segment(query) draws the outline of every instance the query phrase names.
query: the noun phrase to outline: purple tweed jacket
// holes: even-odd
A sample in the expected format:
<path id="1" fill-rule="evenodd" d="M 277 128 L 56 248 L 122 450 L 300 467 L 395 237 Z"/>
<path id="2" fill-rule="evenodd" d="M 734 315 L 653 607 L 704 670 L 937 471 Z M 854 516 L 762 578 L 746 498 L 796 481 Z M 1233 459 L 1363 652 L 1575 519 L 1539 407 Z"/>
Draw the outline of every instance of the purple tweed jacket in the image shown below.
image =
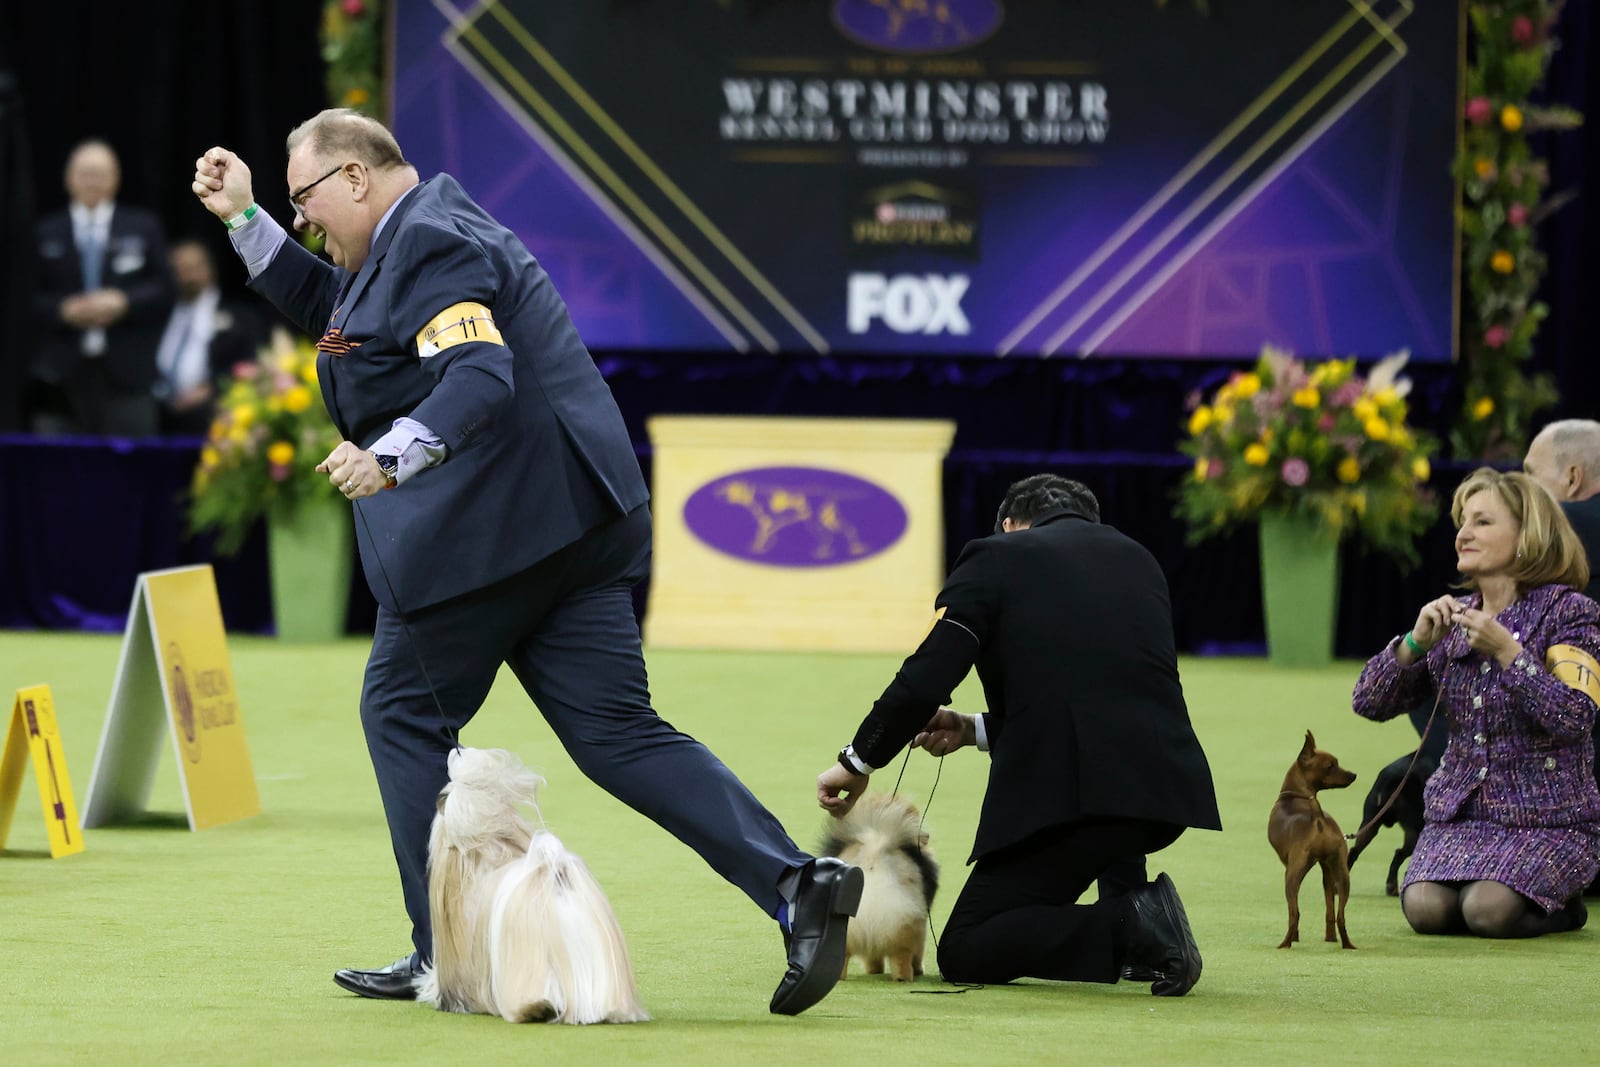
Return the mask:
<path id="1" fill-rule="evenodd" d="M 1399 637 L 1368 662 L 1353 692 L 1355 713 L 1372 720 L 1392 719 L 1442 691 L 1438 714 L 1449 723 L 1449 743 L 1438 769 L 1425 786 L 1425 818 L 1439 823 L 1464 815 L 1512 827 L 1600 825 L 1600 792 L 1595 785 L 1593 735 L 1597 704 L 1582 689 L 1570 687 L 1546 668 L 1546 651 L 1554 644 L 1572 645 L 1600 660 L 1600 605 L 1565 586 L 1549 585 L 1529 590 L 1497 617 L 1525 649 L 1506 667 L 1472 650 L 1459 627 L 1431 649 L 1424 660 L 1402 669 L 1396 659 Z M 1480 595 L 1462 598 L 1473 608 L 1481 607 Z"/>

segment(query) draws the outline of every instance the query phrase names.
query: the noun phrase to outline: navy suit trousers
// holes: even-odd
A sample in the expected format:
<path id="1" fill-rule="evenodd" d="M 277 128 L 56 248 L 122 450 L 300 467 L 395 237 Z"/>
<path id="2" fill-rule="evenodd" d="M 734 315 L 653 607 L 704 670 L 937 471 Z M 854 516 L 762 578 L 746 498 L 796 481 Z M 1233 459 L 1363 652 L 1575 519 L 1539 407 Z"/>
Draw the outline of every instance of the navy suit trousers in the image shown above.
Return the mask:
<path id="1" fill-rule="evenodd" d="M 753 795 L 704 745 L 666 723 L 653 711 L 630 588 L 648 573 L 651 547 L 650 511 L 643 505 L 530 568 L 490 586 L 407 615 L 404 623 L 394 612 L 380 608 L 361 701 L 362 722 L 389 827 L 417 953 L 430 960 L 432 943 L 426 888 L 427 839 L 454 738 L 484 702 L 501 663 L 508 663 L 579 769 L 591 780 L 683 841 L 771 916 L 778 911 L 780 877 L 811 860 Z M 437 691 L 443 716 L 429 692 L 429 678 Z"/>

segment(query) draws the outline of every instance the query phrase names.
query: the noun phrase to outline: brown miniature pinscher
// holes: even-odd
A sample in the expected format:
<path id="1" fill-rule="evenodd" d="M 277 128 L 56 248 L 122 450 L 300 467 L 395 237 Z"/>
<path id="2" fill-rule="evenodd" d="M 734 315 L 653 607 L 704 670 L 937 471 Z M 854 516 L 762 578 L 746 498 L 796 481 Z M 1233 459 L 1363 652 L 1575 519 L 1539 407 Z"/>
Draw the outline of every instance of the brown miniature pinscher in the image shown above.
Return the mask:
<path id="1" fill-rule="evenodd" d="M 1347 841 L 1333 818 L 1325 814 L 1316 796 L 1319 790 L 1348 787 L 1357 777 L 1355 773 L 1342 768 L 1334 755 L 1316 748 L 1313 734 L 1307 730 L 1303 748 L 1284 779 L 1282 790 L 1269 815 L 1268 838 L 1286 868 L 1285 885 L 1289 916 L 1288 931 L 1278 948 L 1288 948 L 1299 939 L 1300 909 L 1298 899 L 1302 882 L 1314 864 L 1321 864 L 1326 905 L 1325 941 L 1335 941 L 1335 925 L 1343 949 L 1354 949 L 1346 929 L 1345 910 L 1350 890 Z M 1338 897 L 1337 919 L 1335 909 L 1335 893 Z"/>

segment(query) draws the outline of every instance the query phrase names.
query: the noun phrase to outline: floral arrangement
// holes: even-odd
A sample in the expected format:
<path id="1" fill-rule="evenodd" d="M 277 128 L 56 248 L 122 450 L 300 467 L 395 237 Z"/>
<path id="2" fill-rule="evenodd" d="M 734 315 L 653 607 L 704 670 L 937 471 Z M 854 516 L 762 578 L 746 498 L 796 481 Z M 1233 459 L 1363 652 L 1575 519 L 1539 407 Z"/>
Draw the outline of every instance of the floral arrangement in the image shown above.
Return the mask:
<path id="1" fill-rule="evenodd" d="M 350 108 L 383 121 L 385 114 L 381 66 L 383 51 L 380 0 L 328 0 L 324 5 L 321 38 L 327 96 L 330 106 Z"/>
<path id="2" fill-rule="evenodd" d="M 1544 198 L 1550 175 L 1545 162 L 1532 156 L 1527 135 L 1538 130 L 1571 128 L 1581 123 L 1581 115 L 1567 108 L 1531 106 L 1529 96 L 1544 79 L 1556 42 L 1550 33 L 1562 7 L 1561 0 L 1500 0 L 1468 3 L 1475 51 L 1466 75 L 1465 127 L 1456 169 L 1464 194 L 1462 207 L 1463 267 L 1467 303 L 1463 329 L 1464 405 L 1450 439 L 1460 457 L 1493 460 L 1520 460 L 1535 412 L 1556 402 L 1556 388 L 1548 375 L 1527 376 L 1522 368 L 1532 355 L 1534 339 L 1549 308 L 1534 298 L 1547 265 L 1536 243 L 1536 224 L 1565 200 Z"/>
<path id="3" fill-rule="evenodd" d="M 287 332 L 279 329 L 255 362 L 241 363 L 234 368 L 232 381 L 218 401 L 217 410 L 191 482 L 188 514 L 189 532 L 216 531 L 218 551 L 228 555 L 238 550 L 254 523 L 266 514 L 285 517 L 309 497 L 331 491 L 323 479 L 311 475 L 312 467 L 335 448 L 341 437 L 326 411 L 318 391 L 315 348 L 307 339 L 291 340 Z"/>
<path id="4" fill-rule="evenodd" d="M 1194 458 L 1194 469 L 1182 481 L 1176 513 L 1189 524 L 1191 544 L 1273 511 L 1314 518 L 1338 538 L 1352 531 L 1374 546 L 1409 564 L 1417 561 L 1414 539 L 1429 527 L 1437 508 L 1427 489 L 1433 440 L 1406 427 L 1408 380 L 1398 375 L 1408 356 L 1402 352 L 1378 362 L 1365 379 L 1356 374 L 1354 360 L 1330 360 L 1308 366 L 1287 353 L 1267 345 L 1253 371 L 1234 373 L 1206 403 L 1195 402 L 1181 450 Z"/>

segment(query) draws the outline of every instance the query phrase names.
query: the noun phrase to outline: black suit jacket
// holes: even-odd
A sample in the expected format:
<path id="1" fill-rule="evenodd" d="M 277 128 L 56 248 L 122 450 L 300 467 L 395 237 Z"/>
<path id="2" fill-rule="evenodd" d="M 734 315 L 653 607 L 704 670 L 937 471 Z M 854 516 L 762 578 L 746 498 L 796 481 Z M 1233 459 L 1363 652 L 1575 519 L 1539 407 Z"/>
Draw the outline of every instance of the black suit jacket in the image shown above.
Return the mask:
<path id="1" fill-rule="evenodd" d="M 1562 507 L 1585 550 L 1590 568 L 1590 580 L 1583 593 L 1591 598 L 1600 601 L 1600 495 L 1585 500 L 1564 502 Z M 1596 739 L 1600 742 L 1600 732 Z"/>
<path id="2" fill-rule="evenodd" d="M 323 262 L 290 239 L 251 285 L 309 333 L 324 336 L 317 369 L 327 407 L 345 438 L 369 448 L 401 416 L 413 417 L 445 441 L 449 457 L 396 488 L 359 502 L 365 518 L 356 530 L 368 584 L 380 605 L 408 612 L 488 585 L 532 566 L 597 526 L 645 504 L 648 493 L 620 412 L 548 276 L 519 239 L 472 201 L 453 178 L 443 174 L 420 184 L 395 209 L 356 276 Z M 447 330 L 438 318 L 448 310 L 482 306 L 492 316 L 493 327 L 475 311 L 451 311 Z"/>
<path id="3" fill-rule="evenodd" d="M 117 204 L 112 213 L 101 275 L 102 287 L 122 290 L 130 300 L 127 315 L 106 330 L 106 347 L 101 357 L 110 382 L 123 393 L 149 392 L 157 377 L 156 354 L 174 296 L 162 226 L 154 214 L 139 208 Z M 69 296 L 83 291 L 82 266 L 69 213 L 62 211 L 42 219 L 36 226 L 36 263 L 34 305 L 38 321 L 50 324 L 45 338 L 33 354 L 33 376 L 53 384 L 67 383 L 82 361 L 82 332 L 61 320 L 58 306 Z"/>
<path id="4" fill-rule="evenodd" d="M 1158 564 L 1147 550 L 1113 528 L 1056 511 L 1041 517 L 1029 529 L 987 537 L 967 544 L 936 602 L 939 620 L 867 716 L 853 742 L 857 754 L 873 767 L 889 763 L 976 664 L 989 708 L 984 722 L 993 760 L 972 859 L 994 852 L 1049 827 L 1093 817 L 1136 817 L 1198 828 L 1221 829 L 1210 769 L 1190 722 L 1179 679 L 1167 586 Z"/>

